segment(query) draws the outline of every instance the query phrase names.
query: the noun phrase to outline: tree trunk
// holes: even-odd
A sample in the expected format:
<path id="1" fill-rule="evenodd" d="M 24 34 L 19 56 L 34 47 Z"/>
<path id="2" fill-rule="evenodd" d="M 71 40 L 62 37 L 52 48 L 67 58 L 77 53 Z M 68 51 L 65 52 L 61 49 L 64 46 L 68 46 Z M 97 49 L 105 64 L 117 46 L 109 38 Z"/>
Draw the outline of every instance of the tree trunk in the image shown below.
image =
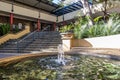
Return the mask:
<path id="1" fill-rule="evenodd" d="M 106 23 L 107 15 L 107 0 L 104 0 L 105 4 L 104 9 L 104 20 Z"/>
<path id="2" fill-rule="evenodd" d="M 89 17 L 89 24 L 91 27 L 94 23 L 92 15 L 92 12 L 89 5 L 88 0 L 81 0 L 81 1 L 83 5 L 83 11 L 86 16 Z"/>

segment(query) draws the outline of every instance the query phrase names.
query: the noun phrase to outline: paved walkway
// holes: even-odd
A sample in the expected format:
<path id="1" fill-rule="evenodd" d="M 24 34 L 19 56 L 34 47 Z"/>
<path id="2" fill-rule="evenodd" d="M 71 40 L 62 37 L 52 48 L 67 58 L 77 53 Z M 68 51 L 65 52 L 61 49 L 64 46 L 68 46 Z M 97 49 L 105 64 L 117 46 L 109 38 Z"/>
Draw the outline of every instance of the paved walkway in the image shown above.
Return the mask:
<path id="1" fill-rule="evenodd" d="M 76 53 L 78 54 L 87 55 L 99 57 L 112 59 L 115 60 L 119 60 L 120 62 L 120 56 L 118 55 L 104 54 L 96 53 L 86 52 L 82 52 L 75 50 L 77 51 L 71 51 L 66 53 L 70 54 L 68 53 L 75 54 L 73 53 L 77 54 Z M 18 56 L 22 54 L 28 54 L 28 53 L 0 53 L 0 58 L 4 58 L 12 56 Z M 51 52 L 49 51 L 43 51 L 39 52 L 36 52 L 30 53 L 29 54 L 33 54 L 47 52 Z M 56 51 L 56 53 L 57 53 L 57 52 Z"/>

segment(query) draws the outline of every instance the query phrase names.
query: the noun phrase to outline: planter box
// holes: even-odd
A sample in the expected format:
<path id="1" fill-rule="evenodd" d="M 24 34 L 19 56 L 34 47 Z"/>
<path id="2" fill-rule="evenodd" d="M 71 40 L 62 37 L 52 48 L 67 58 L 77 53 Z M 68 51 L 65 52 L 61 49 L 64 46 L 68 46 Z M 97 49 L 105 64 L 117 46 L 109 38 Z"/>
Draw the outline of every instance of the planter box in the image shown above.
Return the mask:
<path id="1" fill-rule="evenodd" d="M 71 39 L 73 38 L 73 34 L 71 33 L 61 33 L 63 46 L 64 51 L 69 51 L 71 48 Z"/>
<path id="2" fill-rule="evenodd" d="M 92 47 L 92 43 L 91 45 L 89 42 L 84 39 L 72 39 L 71 43 L 72 41 L 71 47 Z"/>
<path id="3" fill-rule="evenodd" d="M 73 33 L 61 33 L 62 38 L 73 38 Z"/>

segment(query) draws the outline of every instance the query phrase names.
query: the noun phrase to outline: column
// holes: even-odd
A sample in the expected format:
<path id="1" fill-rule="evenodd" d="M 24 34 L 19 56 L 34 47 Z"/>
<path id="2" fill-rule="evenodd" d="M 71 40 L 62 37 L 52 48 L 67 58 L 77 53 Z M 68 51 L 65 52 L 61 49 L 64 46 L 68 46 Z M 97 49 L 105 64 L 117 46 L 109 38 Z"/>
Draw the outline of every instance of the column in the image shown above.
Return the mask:
<path id="1" fill-rule="evenodd" d="M 56 31 L 56 22 L 54 22 L 54 31 Z"/>
<path id="2" fill-rule="evenodd" d="M 37 23 L 37 27 L 38 29 L 36 30 L 40 31 L 41 26 L 40 21 L 40 19 L 38 19 Z"/>
<path id="3" fill-rule="evenodd" d="M 13 23 L 13 13 L 10 13 L 10 24 L 12 27 Z"/>
<path id="4" fill-rule="evenodd" d="M 10 30 L 12 30 L 14 19 L 13 21 L 14 17 L 14 13 L 13 15 L 14 9 L 14 4 L 13 6 L 14 1 L 12 1 L 12 4 L 10 16 Z"/>

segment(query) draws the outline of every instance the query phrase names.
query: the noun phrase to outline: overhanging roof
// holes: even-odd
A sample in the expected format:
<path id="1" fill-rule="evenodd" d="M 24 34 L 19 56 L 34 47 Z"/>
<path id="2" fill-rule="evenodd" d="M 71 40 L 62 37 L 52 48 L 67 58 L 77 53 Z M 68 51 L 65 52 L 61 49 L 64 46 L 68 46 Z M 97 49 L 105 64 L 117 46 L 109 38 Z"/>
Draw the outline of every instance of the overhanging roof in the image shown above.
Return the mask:
<path id="1" fill-rule="evenodd" d="M 45 11 L 50 12 L 51 14 L 51 12 L 59 7 L 60 7 L 60 6 L 54 3 L 47 0 L 14 0 L 14 2 L 22 4 L 35 8 Z"/>
<path id="2" fill-rule="evenodd" d="M 49 1 L 50 0 L 13 0 L 15 3 L 18 3 L 28 6 L 41 10 L 48 12 L 52 14 L 54 14 L 58 16 L 62 16 L 61 15 L 69 13 L 80 9 L 84 7 L 83 6 L 81 2 L 82 1 L 79 1 L 75 3 L 71 4 L 67 6 L 62 7 L 54 3 Z M 92 2 L 89 2 L 89 4 L 92 4 Z M 11 0 L 7 0 L 10 1 L 11 1 Z"/>
<path id="3" fill-rule="evenodd" d="M 83 8 L 82 2 L 80 1 L 77 2 L 64 7 L 60 8 L 57 9 L 52 12 L 54 14 L 58 16 L 62 16 L 61 15 L 69 13 L 80 9 Z M 89 2 L 90 6 L 92 3 L 93 2 Z"/>

